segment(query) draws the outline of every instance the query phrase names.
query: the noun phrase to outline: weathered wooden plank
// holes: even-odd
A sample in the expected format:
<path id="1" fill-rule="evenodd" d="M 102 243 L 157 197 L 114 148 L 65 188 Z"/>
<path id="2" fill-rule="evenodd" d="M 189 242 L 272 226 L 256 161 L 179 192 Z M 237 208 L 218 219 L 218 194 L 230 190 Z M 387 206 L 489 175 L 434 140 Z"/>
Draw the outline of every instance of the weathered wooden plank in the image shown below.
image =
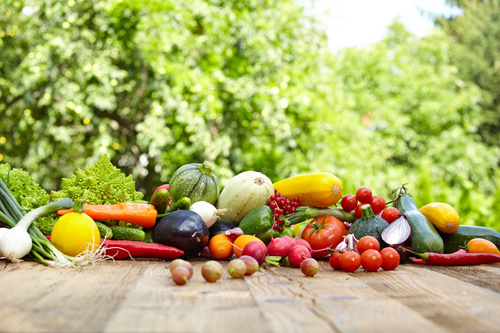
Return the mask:
<path id="1" fill-rule="evenodd" d="M 16 264 L 0 262 L 0 315 L 2 319 L 0 332 L 79 332 L 84 331 L 103 332 L 223 332 L 227 331 L 250 332 L 357 332 L 363 331 L 448 332 L 496 332 L 500 326 L 500 294 L 496 284 L 500 277 L 500 264 L 468 267 L 449 267 L 402 265 L 395 271 L 370 273 L 361 271 L 354 273 L 334 272 L 325 261 L 321 263 L 322 271 L 313 278 L 304 277 L 299 269 L 266 267 L 263 271 L 242 279 L 231 279 L 227 273 L 216 283 L 206 283 L 199 272 L 204 259 L 191 261 L 196 269 L 193 279 L 185 286 L 174 286 L 168 271 L 168 261 L 128 261 L 104 262 L 88 269 L 53 269 L 31 262 Z M 228 262 L 221 262 L 226 270 Z"/>
<path id="2" fill-rule="evenodd" d="M 500 325 L 500 316 L 496 315 L 500 306 L 500 294 L 456 278 L 414 265 L 403 265 L 398 268 L 398 274 L 363 274 L 358 277 L 366 282 L 369 286 L 399 301 L 433 322 L 435 326 L 443 328 L 451 332 L 491 332 L 497 330 Z"/>
<path id="3" fill-rule="evenodd" d="M 147 273 L 142 275 L 135 288 L 131 291 L 118 310 L 110 319 L 104 331 L 115 332 L 129 332 L 133 331 L 152 332 L 216 332 L 234 330 L 241 332 L 267 332 L 266 324 L 244 279 L 232 279 L 227 272 L 227 262 L 220 262 L 224 267 L 224 277 L 216 283 L 206 283 L 200 272 L 203 261 L 192 261 L 194 268 L 193 278 L 184 286 L 176 286 L 171 280 L 171 276 L 165 263 L 152 265 Z"/>
<path id="4" fill-rule="evenodd" d="M 430 265 L 423 267 L 431 270 L 454 277 L 460 280 L 466 281 L 481 287 L 493 290 L 493 291 L 500 292 L 500 264 L 495 264 L 491 265 L 463 266 L 432 266 Z"/>
<path id="5" fill-rule="evenodd" d="M 147 262 L 118 262 L 114 264 L 110 262 L 99 263 L 95 266 L 87 269 L 56 269 L 43 266 L 38 263 L 26 261 L 18 264 L 10 263 L 0 272 L 0 317 L 3 318 L 1 325 L 1 331 L 6 332 L 10 331 L 17 332 L 21 331 L 38 332 L 65 332 L 100 331 L 130 289 L 136 282 Z"/>
<path id="6" fill-rule="evenodd" d="M 312 278 L 303 276 L 300 270 L 291 268 L 272 268 L 274 272 L 293 282 L 292 289 L 289 293 L 303 300 L 308 306 L 308 312 L 313 314 L 301 319 L 304 331 L 318 332 L 317 328 L 310 324 L 312 320 L 322 323 L 329 331 L 352 332 L 393 332 L 397 331 L 414 332 L 426 331 L 431 332 L 439 332 L 443 331 L 418 313 L 385 294 L 373 288 L 359 277 L 366 275 L 384 275 L 389 276 L 400 272 L 386 272 L 370 273 L 359 271 L 355 273 L 349 273 L 333 271 L 326 262 L 321 262 L 322 271 Z"/>

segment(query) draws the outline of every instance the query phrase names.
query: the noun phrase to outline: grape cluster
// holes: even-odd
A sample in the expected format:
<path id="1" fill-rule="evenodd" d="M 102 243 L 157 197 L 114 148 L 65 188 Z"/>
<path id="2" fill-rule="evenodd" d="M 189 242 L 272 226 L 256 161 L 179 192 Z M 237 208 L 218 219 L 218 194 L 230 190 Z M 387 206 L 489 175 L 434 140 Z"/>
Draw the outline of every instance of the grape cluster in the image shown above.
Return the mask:
<path id="1" fill-rule="evenodd" d="M 274 193 L 270 198 L 269 206 L 273 212 L 273 229 L 283 233 L 284 227 L 283 228 L 284 220 L 279 216 L 283 215 L 287 215 L 296 212 L 296 208 L 301 205 L 300 200 L 297 196 L 292 200 L 282 196 L 280 194 L 275 188 Z"/>

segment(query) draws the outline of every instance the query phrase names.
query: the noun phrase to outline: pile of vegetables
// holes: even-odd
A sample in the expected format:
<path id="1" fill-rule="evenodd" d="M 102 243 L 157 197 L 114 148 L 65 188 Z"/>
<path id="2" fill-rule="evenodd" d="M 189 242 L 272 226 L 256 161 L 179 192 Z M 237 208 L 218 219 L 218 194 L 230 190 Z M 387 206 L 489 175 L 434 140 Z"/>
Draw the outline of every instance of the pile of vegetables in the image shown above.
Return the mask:
<path id="1" fill-rule="evenodd" d="M 148 203 L 136 189 L 132 176 L 126 176 L 104 155 L 98 162 L 62 180 L 62 189 L 49 194 L 39 186 L 22 170 L 12 169 L 6 164 L 0 165 L 0 220 L 7 228 L 0 228 L 0 255 L 15 262 L 28 257 L 47 265 L 62 267 L 75 267 L 110 258 L 123 259 L 136 257 L 166 259 L 177 259 L 170 265 L 173 282 L 182 285 L 188 282 L 193 273 L 186 259 L 202 256 L 211 259 L 202 267 L 202 276 L 209 282 L 216 282 L 223 275 L 218 260 L 230 260 L 227 271 L 234 279 L 253 274 L 261 264 L 297 267 L 308 277 L 318 274 L 318 260 L 328 260 L 334 270 L 354 272 L 361 268 L 366 271 L 395 270 L 401 262 L 450 265 L 500 262 L 500 233 L 494 229 L 460 225 L 460 218 L 453 207 L 445 203 L 430 203 L 422 207 L 417 206 L 405 185 L 395 190 L 389 202 L 366 187 L 360 187 L 355 194 L 343 194 L 342 182 L 335 175 L 325 172 L 294 176 L 274 183 L 261 172 L 248 171 L 235 175 L 222 190 L 211 163 L 190 163 L 182 166 L 173 173 L 169 183 L 158 186 Z"/>
<path id="2" fill-rule="evenodd" d="M 43 206 L 33 209 L 27 213 L 10 191 L 8 186 L 10 178 L 7 175 L 7 184 L 0 178 L 0 219 L 8 228 L 0 228 L 0 256 L 17 263 L 29 254 L 35 260 L 46 265 L 58 267 L 81 266 L 88 264 L 93 258 L 86 256 L 75 257 L 65 254 L 60 251 L 49 241 L 38 228 L 32 225 L 32 222 L 38 218 L 54 213 L 58 210 L 68 208 L 73 206 L 72 200 L 68 198 L 61 199 Z"/>

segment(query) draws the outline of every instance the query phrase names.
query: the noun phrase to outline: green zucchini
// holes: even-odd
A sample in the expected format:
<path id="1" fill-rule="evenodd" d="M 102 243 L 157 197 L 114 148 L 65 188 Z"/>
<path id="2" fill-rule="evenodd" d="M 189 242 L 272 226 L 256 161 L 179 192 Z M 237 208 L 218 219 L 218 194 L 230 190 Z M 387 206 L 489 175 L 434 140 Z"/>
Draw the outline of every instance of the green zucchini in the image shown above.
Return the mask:
<path id="1" fill-rule="evenodd" d="M 432 223 L 420 212 L 413 198 L 405 191 L 405 194 L 400 193 L 396 201 L 396 207 L 401 213 L 405 215 L 410 225 L 411 229 L 410 247 L 416 252 L 421 253 L 430 252 L 439 253 L 443 253 L 444 247 L 443 240 Z"/>
<path id="2" fill-rule="evenodd" d="M 500 250 L 500 233 L 496 230 L 490 228 L 479 226 L 460 225 L 456 231 L 452 233 L 440 233 L 444 243 L 444 253 L 452 253 L 462 248 L 465 248 L 467 244 L 471 239 L 476 238 L 481 238 L 486 239 L 492 241 Z"/>
<path id="3" fill-rule="evenodd" d="M 113 235 L 113 239 L 119 240 L 144 241 L 145 237 L 145 233 L 143 230 L 135 228 L 124 227 L 120 226 L 113 226 L 109 227 L 111 228 Z"/>
<path id="4" fill-rule="evenodd" d="M 189 197 L 192 203 L 199 201 L 206 201 L 214 205 L 219 195 L 219 184 L 217 178 L 213 172 L 209 162 L 205 161 L 203 164 L 195 163 L 186 164 L 177 169 L 172 176 L 169 183 L 169 190 L 173 201 L 175 202 L 184 197 Z"/>
<path id="5" fill-rule="evenodd" d="M 381 235 L 384 229 L 390 224 L 379 216 L 375 216 L 372 209 L 370 205 L 366 205 L 361 207 L 362 217 L 353 222 L 348 232 L 349 234 L 353 234 L 358 240 L 365 236 L 370 236 L 374 237 L 378 240 L 381 247 L 382 248 L 386 246 L 386 243 L 382 239 Z"/>

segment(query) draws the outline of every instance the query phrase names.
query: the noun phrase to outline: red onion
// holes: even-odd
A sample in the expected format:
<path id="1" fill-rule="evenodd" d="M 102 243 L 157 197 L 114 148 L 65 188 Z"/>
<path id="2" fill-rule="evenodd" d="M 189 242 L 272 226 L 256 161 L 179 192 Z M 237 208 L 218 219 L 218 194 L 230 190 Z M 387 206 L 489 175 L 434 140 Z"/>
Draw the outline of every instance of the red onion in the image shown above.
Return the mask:
<path id="1" fill-rule="evenodd" d="M 393 246 L 394 245 L 401 245 L 405 243 L 410 238 L 411 234 L 411 228 L 409 223 L 405 215 L 402 215 L 399 217 L 387 227 L 383 231 L 381 235 L 382 240 L 389 245 Z"/>

